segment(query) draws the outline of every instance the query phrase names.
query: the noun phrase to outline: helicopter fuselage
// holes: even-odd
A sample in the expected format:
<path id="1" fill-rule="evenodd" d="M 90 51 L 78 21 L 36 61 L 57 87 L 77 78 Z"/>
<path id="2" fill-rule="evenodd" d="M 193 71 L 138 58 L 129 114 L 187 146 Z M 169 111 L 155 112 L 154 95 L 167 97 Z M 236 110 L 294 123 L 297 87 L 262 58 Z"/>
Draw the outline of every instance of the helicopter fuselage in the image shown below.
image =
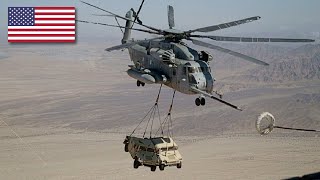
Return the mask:
<path id="1" fill-rule="evenodd" d="M 208 63 L 212 58 L 210 54 L 204 51 L 199 52 L 189 47 L 184 42 L 175 42 L 164 40 L 158 40 L 156 41 L 151 41 L 147 43 L 143 42 L 128 48 L 130 57 L 134 65 L 131 65 L 129 70 L 127 71 L 128 75 L 136 79 L 142 83 L 151 84 L 155 83 L 159 84 L 163 84 L 180 92 L 186 94 L 199 94 L 191 89 L 193 87 L 211 94 L 213 87 L 214 79 L 211 73 L 210 67 Z"/>

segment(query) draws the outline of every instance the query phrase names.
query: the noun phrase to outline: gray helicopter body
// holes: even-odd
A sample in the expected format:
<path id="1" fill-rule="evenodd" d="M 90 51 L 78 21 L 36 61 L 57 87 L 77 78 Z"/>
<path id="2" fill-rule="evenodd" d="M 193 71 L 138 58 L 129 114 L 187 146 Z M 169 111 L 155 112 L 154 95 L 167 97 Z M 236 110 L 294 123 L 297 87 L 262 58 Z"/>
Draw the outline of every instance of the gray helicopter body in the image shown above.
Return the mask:
<path id="1" fill-rule="evenodd" d="M 190 88 L 193 87 L 211 94 L 214 80 L 208 62 L 212 60 L 212 56 L 206 52 L 203 51 L 199 52 L 189 47 L 184 42 L 168 42 L 165 40 L 153 40 L 155 41 L 138 44 L 128 48 L 130 57 L 134 64 L 128 71 L 128 75 L 143 83 L 150 84 L 156 83 L 163 84 L 185 94 L 198 94 Z"/>
<path id="2" fill-rule="evenodd" d="M 80 1 L 87 5 L 108 13 L 102 16 L 109 16 L 114 17 L 118 25 L 113 25 L 101 23 L 78 20 L 80 22 L 95 24 L 112 27 L 117 27 L 124 31 L 121 45 L 114 46 L 106 49 L 106 51 L 111 51 L 124 49 L 128 49 L 130 57 L 134 65 L 129 65 L 130 69 L 127 72 L 129 76 L 137 80 L 137 86 L 143 86 L 146 84 L 163 84 L 173 89 L 185 94 L 199 94 L 200 97 L 195 100 L 196 106 L 205 105 L 205 96 L 220 102 L 240 111 L 239 107 L 223 100 L 221 93 L 213 92 L 220 97 L 216 97 L 212 94 L 213 90 L 214 80 L 209 64 L 212 59 L 211 55 L 205 51 L 198 51 L 188 46 L 183 40 L 191 41 L 195 45 L 211 49 L 225 53 L 256 64 L 268 66 L 270 64 L 238 52 L 209 43 L 201 41 L 194 38 L 206 38 L 215 41 L 258 43 L 274 42 L 301 43 L 314 42 L 313 39 L 264 38 L 244 37 L 232 37 L 194 34 L 195 32 L 207 33 L 237 26 L 259 20 L 261 16 L 255 16 L 235 21 L 184 31 L 174 29 L 174 10 L 172 6 L 168 6 L 168 21 L 169 29 L 163 30 L 143 24 L 138 15 L 145 0 L 143 0 L 137 13 L 132 9 L 128 11 L 124 17 L 86 2 Z M 137 41 L 130 40 L 132 30 L 158 35 L 159 37 Z M 121 19 L 126 21 L 126 26 L 121 26 L 117 19 Z M 147 29 L 133 28 L 134 23 Z"/>

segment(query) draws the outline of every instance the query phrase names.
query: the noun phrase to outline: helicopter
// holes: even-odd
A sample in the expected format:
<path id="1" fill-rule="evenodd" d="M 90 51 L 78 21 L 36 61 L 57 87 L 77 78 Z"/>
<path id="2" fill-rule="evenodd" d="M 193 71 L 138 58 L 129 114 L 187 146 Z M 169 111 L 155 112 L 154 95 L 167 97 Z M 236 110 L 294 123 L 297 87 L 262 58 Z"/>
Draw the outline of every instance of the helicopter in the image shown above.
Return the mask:
<path id="1" fill-rule="evenodd" d="M 81 22 L 95 24 L 113 27 L 124 29 L 122 41 L 121 39 L 122 44 L 105 49 L 106 51 L 110 51 L 128 49 L 129 54 L 133 65 L 129 65 L 127 72 L 128 75 L 136 80 L 137 86 L 145 86 L 145 84 L 163 84 L 184 94 L 199 95 L 195 100 L 196 106 L 205 105 L 206 103 L 205 97 L 211 98 L 235 109 L 242 111 L 241 108 L 222 99 L 222 94 L 212 90 L 215 80 L 209 65 L 213 58 L 211 54 L 204 50 L 200 51 L 194 49 L 187 45 L 183 40 L 191 41 L 195 45 L 226 53 L 244 60 L 261 65 L 268 66 L 269 64 L 253 57 L 248 56 L 235 51 L 195 39 L 196 38 L 206 38 L 216 41 L 261 43 L 270 42 L 280 42 L 295 43 L 302 42 L 304 43 L 316 41 L 312 39 L 265 38 L 239 37 L 216 36 L 210 35 L 199 35 L 194 33 L 199 32 L 204 33 L 216 31 L 252 22 L 261 19 L 260 15 L 230 22 L 185 31 L 174 29 L 175 25 L 174 16 L 174 8 L 168 5 L 168 21 L 169 29 L 160 29 L 143 24 L 138 15 L 145 1 L 143 0 L 137 13 L 132 8 L 127 12 L 125 16 L 121 16 L 89 3 L 82 1 L 81 2 L 109 14 L 103 16 L 110 16 L 115 18 L 118 25 L 114 25 L 102 23 L 79 20 L 76 21 Z M 135 40 L 131 39 L 131 30 L 138 31 L 161 36 L 143 40 Z M 121 26 L 117 19 L 121 19 L 126 21 L 126 26 Z M 145 29 L 133 28 L 134 24 L 147 28 Z"/>

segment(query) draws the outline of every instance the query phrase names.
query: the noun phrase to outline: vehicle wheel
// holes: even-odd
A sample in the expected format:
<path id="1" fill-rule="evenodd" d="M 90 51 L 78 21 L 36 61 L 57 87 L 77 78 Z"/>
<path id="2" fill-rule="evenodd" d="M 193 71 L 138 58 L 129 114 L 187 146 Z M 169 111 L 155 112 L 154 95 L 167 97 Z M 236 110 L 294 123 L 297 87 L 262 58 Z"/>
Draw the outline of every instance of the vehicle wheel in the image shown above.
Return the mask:
<path id="1" fill-rule="evenodd" d="M 205 104 L 205 98 L 201 98 L 200 101 L 201 105 L 204 106 Z"/>
<path id="2" fill-rule="evenodd" d="M 136 169 L 140 166 L 140 162 L 138 160 L 134 160 L 133 167 Z"/>
<path id="3" fill-rule="evenodd" d="M 138 80 L 137 81 L 137 86 L 140 87 L 141 82 Z"/>
<path id="4" fill-rule="evenodd" d="M 142 87 L 146 86 L 145 85 L 145 83 L 141 82 Z"/>
<path id="5" fill-rule="evenodd" d="M 177 163 L 177 168 L 179 168 L 179 170 L 182 166 L 182 162 L 181 161 L 178 165 Z"/>
<path id="6" fill-rule="evenodd" d="M 124 149 L 125 152 L 128 152 L 128 144 L 125 144 Z"/>
<path id="7" fill-rule="evenodd" d="M 201 102 L 199 98 L 196 98 L 195 103 L 197 106 L 200 106 Z"/>
<path id="8" fill-rule="evenodd" d="M 151 171 L 155 171 L 156 170 L 156 166 L 151 166 Z"/>
<path id="9" fill-rule="evenodd" d="M 164 164 L 160 164 L 159 167 L 160 171 L 163 171 L 165 167 L 165 165 Z"/>

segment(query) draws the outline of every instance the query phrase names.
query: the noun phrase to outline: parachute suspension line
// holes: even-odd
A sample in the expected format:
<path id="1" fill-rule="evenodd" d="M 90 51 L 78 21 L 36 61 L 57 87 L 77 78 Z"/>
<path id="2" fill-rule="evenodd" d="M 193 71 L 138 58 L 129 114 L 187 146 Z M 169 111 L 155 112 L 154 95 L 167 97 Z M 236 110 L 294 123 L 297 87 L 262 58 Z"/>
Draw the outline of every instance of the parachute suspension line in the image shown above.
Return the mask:
<path id="1" fill-rule="evenodd" d="M 156 101 L 155 103 L 147 113 L 142 119 L 139 123 L 134 129 L 130 135 L 130 137 L 134 134 L 137 129 L 141 124 L 141 123 L 147 119 L 147 117 L 149 117 L 148 120 L 147 124 L 145 128 L 145 130 L 143 134 L 143 138 L 144 137 L 150 122 L 151 118 L 152 118 L 151 128 L 150 133 L 150 138 L 151 136 L 152 129 L 153 123 L 153 119 L 154 121 L 156 111 L 158 111 L 159 117 L 159 122 L 160 120 L 160 116 L 158 104 L 159 99 L 162 87 L 162 83 L 161 86 L 160 86 Z"/>
<path id="2" fill-rule="evenodd" d="M 258 118 L 256 121 L 256 128 L 259 134 L 264 135 L 266 135 L 273 131 L 273 129 L 277 128 L 278 129 L 292 130 L 296 131 L 313 132 L 320 132 L 320 130 L 309 129 L 299 128 L 286 127 L 280 126 L 276 126 L 275 123 L 275 119 L 273 115 L 271 113 L 267 112 L 263 112 Z"/>
<path id="3" fill-rule="evenodd" d="M 278 126 L 274 126 L 274 128 L 282 129 L 291 130 L 301 131 L 316 132 L 320 132 L 320 130 L 307 129 L 295 128 L 284 127 Z"/>

